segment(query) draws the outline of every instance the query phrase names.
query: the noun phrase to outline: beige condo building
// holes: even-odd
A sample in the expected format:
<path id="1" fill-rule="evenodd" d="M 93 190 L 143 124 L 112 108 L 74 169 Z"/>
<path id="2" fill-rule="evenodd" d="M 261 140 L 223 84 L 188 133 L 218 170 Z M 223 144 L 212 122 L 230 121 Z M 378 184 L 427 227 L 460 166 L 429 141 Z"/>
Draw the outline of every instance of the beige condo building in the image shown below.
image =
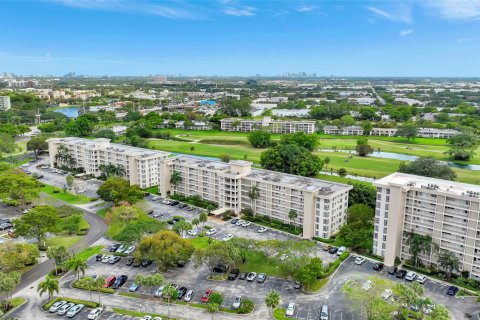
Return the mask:
<path id="1" fill-rule="evenodd" d="M 454 252 L 461 264 L 461 270 L 469 271 L 472 278 L 480 279 L 480 186 L 401 173 L 395 173 L 374 182 L 377 192 L 373 246 L 373 253 L 383 257 L 386 265 L 393 266 L 396 256 L 403 260 L 411 259 L 407 242 L 408 233 L 413 232 L 417 234 L 431 236 L 433 241 L 442 249 Z M 423 254 L 420 257 L 425 264 L 437 264 L 437 257 L 435 253 L 427 255 Z"/>

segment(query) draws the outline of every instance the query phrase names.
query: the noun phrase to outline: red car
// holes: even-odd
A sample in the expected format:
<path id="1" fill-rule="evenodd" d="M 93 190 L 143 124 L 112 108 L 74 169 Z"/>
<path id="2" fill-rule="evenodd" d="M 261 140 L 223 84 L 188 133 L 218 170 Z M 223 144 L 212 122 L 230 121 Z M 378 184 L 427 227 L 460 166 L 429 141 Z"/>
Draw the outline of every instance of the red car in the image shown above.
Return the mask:
<path id="1" fill-rule="evenodd" d="M 204 293 L 204 294 L 201 299 L 201 301 L 207 303 L 209 300 L 209 298 L 213 292 L 214 291 L 210 289 L 208 290 Z"/>
<path id="2" fill-rule="evenodd" d="M 111 276 L 105 280 L 105 283 L 104 288 L 107 288 L 111 287 L 116 280 L 116 277 L 115 276 Z"/>

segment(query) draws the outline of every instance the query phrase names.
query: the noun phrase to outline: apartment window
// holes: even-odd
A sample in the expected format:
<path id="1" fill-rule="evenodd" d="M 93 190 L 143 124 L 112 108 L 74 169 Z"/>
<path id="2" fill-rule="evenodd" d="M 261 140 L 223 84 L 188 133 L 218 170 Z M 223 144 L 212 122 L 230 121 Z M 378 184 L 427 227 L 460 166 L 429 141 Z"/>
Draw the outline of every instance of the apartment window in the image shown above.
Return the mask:
<path id="1" fill-rule="evenodd" d="M 387 226 L 388 225 L 388 221 L 386 220 L 384 220 L 384 226 Z"/>
<path id="2" fill-rule="evenodd" d="M 386 241 L 386 235 L 383 236 L 383 241 Z"/>

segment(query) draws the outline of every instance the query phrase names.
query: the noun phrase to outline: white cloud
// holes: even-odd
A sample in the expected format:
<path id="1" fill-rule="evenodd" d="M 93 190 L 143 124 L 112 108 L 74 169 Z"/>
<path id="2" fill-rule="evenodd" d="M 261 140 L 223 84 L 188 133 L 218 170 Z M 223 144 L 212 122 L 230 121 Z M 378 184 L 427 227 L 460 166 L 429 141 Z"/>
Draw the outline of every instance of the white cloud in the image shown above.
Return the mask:
<path id="1" fill-rule="evenodd" d="M 311 6 L 305 5 L 303 5 L 299 7 L 295 10 L 298 12 L 304 13 L 313 11 L 315 8 Z"/>
<path id="2" fill-rule="evenodd" d="M 190 8 L 175 7 L 146 1 L 140 2 L 135 1 L 113 0 L 51 0 L 52 2 L 69 7 L 83 9 L 98 10 L 122 12 L 129 12 L 154 15 L 174 19 L 199 19 L 203 18 L 201 14 L 196 13 Z"/>
<path id="3" fill-rule="evenodd" d="M 368 6 L 365 8 L 372 13 L 377 17 L 388 20 L 397 22 L 410 23 L 412 22 L 411 8 L 407 6 L 402 4 L 390 10 L 381 9 L 373 6 Z"/>
<path id="4" fill-rule="evenodd" d="M 433 10 L 433 13 L 439 16 L 443 19 L 450 20 L 473 20 L 480 19 L 480 0 L 430 0 L 423 3 L 430 9 Z"/>
<path id="5" fill-rule="evenodd" d="M 400 36 L 406 36 L 412 33 L 413 33 L 414 29 L 409 29 L 405 30 L 401 30 L 400 32 Z"/>
<path id="6" fill-rule="evenodd" d="M 255 14 L 256 8 L 249 6 L 245 6 L 247 7 L 230 7 L 223 9 L 223 12 L 228 15 L 231 15 L 239 17 L 247 17 L 254 16 Z"/>

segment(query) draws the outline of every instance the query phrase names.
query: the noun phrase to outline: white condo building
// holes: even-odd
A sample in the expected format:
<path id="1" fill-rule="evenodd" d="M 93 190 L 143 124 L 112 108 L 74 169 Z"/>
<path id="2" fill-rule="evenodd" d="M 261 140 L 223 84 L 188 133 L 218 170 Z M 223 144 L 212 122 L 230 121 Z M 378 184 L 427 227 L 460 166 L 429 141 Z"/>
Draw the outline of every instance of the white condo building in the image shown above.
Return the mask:
<path id="1" fill-rule="evenodd" d="M 64 146 L 75 161 L 75 167 L 79 167 L 83 168 L 85 173 L 90 174 L 97 177 L 101 175 L 100 165 L 112 164 L 116 166 L 122 166 L 125 171 L 125 178 L 132 184 L 138 185 L 142 188 L 147 188 L 159 184 L 161 160 L 166 159 L 169 153 L 165 152 L 133 147 L 119 144 L 110 143 L 110 139 L 101 138 L 90 140 L 81 138 L 70 137 L 66 138 L 52 138 L 47 140 L 49 147 L 50 163 L 51 167 L 58 167 L 62 165 L 61 160 L 57 159 L 60 146 Z"/>
<path id="2" fill-rule="evenodd" d="M 55 157 L 60 145 L 65 145 L 77 161 L 77 167 L 84 167 L 86 172 L 97 176 L 101 174 L 97 167 L 102 163 L 122 164 L 126 170 L 126 178 L 133 184 L 138 184 L 142 188 L 158 185 L 161 195 L 165 197 L 171 193 L 176 193 L 188 196 L 196 196 L 216 203 L 220 209 L 238 212 L 245 208 L 251 208 L 257 214 L 271 217 L 286 223 L 292 223 L 303 229 L 303 238 L 317 237 L 328 238 L 335 234 L 346 220 L 348 204 L 348 194 L 352 186 L 343 184 L 253 168 L 251 162 L 235 160 L 228 163 L 189 156 L 181 156 L 169 157 L 169 153 L 145 149 L 135 148 L 110 143 L 108 139 L 55 138 L 48 140 L 51 164 L 53 166 L 59 165 Z M 171 185 L 170 179 L 173 172 L 178 172 L 181 178 L 177 185 Z M 252 200 L 248 195 L 253 186 L 259 189 L 259 198 Z M 297 212 L 297 218 L 292 222 L 287 214 L 293 209 Z"/>
<path id="3" fill-rule="evenodd" d="M 5 111 L 10 110 L 11 107 L 10 96 L 0 96 L 0 111 Z"/>
<path id="4" fill-rule="evenodd" d="M 480 186 L 401 173 L 395 173 L 374 182 L 377 192 L 373 246 L 373 253 L 383 257 L 386 265 L 393 266 L 396 256 L 405 261 L 411 258 L 407 241 L 408 233 L 413 232 L 420 235 L 429 235 L 439 248 L 454 252 L 461 264 L 461 270 L 469 271 L 472 278 L 480 280 Z M 419 256 L 425 264 L 436 263 L 437 258 L 435 254 Z"/>
<path id="5" fill-rule="evenodd" d="M 301 131 L 310 134 L 315 132 L 315 121 L 305 120 L 294 121 L 292 120 L 273 120 L 269 117 L 265 117 L 261 120 L 241 119 L 230 118 L 222 119 L 221 122 L 221 131 L 227 131 L 250 132 L 261 129 L 265 129 L 273 133 L 282 133 L 284 134 L 300 132 Z"/>

